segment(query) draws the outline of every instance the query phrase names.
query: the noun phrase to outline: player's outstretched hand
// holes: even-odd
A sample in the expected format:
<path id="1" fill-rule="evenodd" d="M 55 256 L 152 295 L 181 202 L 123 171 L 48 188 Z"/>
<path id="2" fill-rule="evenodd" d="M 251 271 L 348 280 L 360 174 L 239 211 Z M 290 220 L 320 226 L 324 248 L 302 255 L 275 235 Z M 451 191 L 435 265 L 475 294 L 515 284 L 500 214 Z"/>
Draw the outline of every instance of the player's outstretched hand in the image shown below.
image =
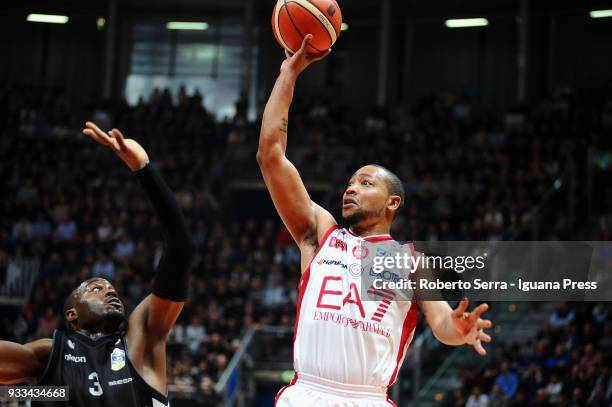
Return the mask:
<path id="1" fill-rule="evenodd" d="M 308 54 L 306 51 L 313 37 L 311 34 L 307 34 L 304 38 L 301 47 L 295 54 L 291 54 L 289 51 L 285 50 L 286 58 L 281 67 L 281 72 L 288 72 L 296 77 L 302 72 L 311 64 L 324 58 L 331 53 L 331 49 L 321 54 Z"/>
<path id="2" fill-rule="evenodd" d="M 110 147 L 128 166 L 133 172 L 143 168 L 149 161 L 147 153 L 139 143 L 132 139 L 126 139 L 120 131 L 116 129 L 112 129 L 107 133 L 101 130 L 94 122 L 87 121 L 83 133 L 101 144 Z"/>
<path id="3" fill-rule="evenodd" d="M 473 346 L 476 351 L 481 355 L 485 355 L 486 351 L 482 345 L 482 341 L 487 342 L 491 342 L 491 337 L 484 332 L 483 329 L 491 328 L 492 324 L 491 320 L 484 320 L 479 317 L 488 309 L 488 304 L 484 303 L 475 308 L 472 312 L 466 312 L 470 301 L 465 297 L 459 304 L 452 314 L 452 321 L 455 328 L 463 337 L 466 343 Z"/>

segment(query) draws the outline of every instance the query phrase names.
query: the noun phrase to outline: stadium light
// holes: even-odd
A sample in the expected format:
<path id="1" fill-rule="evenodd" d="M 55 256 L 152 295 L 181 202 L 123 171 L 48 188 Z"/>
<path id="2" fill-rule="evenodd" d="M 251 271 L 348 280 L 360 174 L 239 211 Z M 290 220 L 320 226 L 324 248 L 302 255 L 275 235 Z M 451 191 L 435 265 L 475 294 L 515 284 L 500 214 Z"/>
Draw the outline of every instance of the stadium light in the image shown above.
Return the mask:
<path id="1" fill-rule="evenodd" d="M 68 16 L 60 15 L 38 14 L 29 14 L 26 19 L 29 22 L 51 23 L 56 24 L 66 24 L 69 20 Z"/>
<path id="2" fill-rule="evenodd" d="M 208 30 L 209 24 L 205 22 L 168 22 L 166 28 L 172 30 L 201 30 L 199 31 Z"/>
<path id="3" fill-rule="evenodd" d="M 105 26 L 106 20 L 104 17 L 99 17 L 96 22 L 97 28 L 98 30 L 102 30 Z"/>
<path id="4" fill-rule="evenodd" d="M 612 9 L 607 9 L 605 10 L 596 10 L 590 11 L 590 13 L 589 14 L 591 18 L 601 18 L 612 17 Z"/>
<path id="5" fill-rule="evenodd" d="M 347 31 L 349 29 L 349 25 L 348 24 L 343 22 L 341 25 L 341 31 Z"/>
<path id="6" fill-rule="evenodd" d="M 465 19 L 449 19 L 445 21 L 446 27 L 451 28 L 458 28 L 475 27 L 488 26 L 489 22 L 486 18 L 469 18 Z"/>

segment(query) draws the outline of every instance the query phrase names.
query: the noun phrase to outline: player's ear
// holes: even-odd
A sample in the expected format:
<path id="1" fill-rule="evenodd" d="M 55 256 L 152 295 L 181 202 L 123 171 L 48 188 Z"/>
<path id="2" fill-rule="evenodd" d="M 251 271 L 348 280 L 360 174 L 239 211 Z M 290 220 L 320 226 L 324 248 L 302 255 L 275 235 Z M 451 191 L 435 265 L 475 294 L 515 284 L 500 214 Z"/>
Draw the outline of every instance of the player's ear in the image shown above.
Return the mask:
<path id="1" fill-rule="evenodd" d="M 387 201 L 387 205 L 388 209 L 397 211 L 400 208 L 401 204 L 401 197 L 397 195 L 390 195 Z"/>
<path id="2" fill-rule="evenodd" d="M 76 308 L 69 308 L 69 309 L 65 311 L 65 316 L 66 320 L 70 323 L 74 321 L 78 318 L 78 314 L 76 310 Z"/>

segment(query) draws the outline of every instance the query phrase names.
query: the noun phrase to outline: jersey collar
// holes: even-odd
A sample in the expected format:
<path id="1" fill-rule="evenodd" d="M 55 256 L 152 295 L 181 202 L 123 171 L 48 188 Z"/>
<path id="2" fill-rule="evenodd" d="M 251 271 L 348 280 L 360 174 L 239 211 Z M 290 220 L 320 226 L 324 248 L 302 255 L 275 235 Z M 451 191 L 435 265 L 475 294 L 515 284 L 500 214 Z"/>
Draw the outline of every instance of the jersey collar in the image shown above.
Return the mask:
<path id="1" fill-rule="evenodd" d="M 384 241 L 393 240 L 390 234 L 371 235 L 369 236 L 362 237 L 357 235 L 350 230 L 350 228 L 346 228 L 347 232 L 351 235 L 359 238 L 364 240 L 368 242 L 377 242 Z"/>

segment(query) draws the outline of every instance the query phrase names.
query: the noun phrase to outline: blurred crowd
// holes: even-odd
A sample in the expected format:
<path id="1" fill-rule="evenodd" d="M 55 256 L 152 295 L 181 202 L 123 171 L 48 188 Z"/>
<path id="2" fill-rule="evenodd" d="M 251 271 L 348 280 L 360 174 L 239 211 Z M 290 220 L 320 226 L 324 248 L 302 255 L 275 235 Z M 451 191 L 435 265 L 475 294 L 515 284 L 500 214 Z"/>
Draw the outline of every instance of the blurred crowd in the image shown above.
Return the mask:
<path id="1" fill-rule="evenodd" d="M 75 104 L 58 90 L 21 88 L 0 91 L 0 190 L 4 198 L 0 203 L 0 258 L 40 258 L 40 272 L 27 304 L 17 312 L 3 312 L 0 337 L 21 342 L 48 335 L 62 324 L 61 305 L 64 298 L 79 282 L 91 276 L 103 276 L 114 283 L 129 312 L 150 290 L 150 283 L 163 249 L 161 232 L 148 202 L 129 170 L 109 151 L 79 134 L 84 120 L 93 119 L 103 128 L 116 127 L 143 144 L 177 197 L 189 223 L 197 248 L 189 301 L 170 337 L 169 383 L 179 389 L 193 387 L 212 398 L 212 388 L 230 360 L 246 329 L 261 324 L 293 327 L 300 260 L 298 250 L 278 218 L 234 216 L 226 199 L 229 182 L 240 176 L 258 178 L 255 155 L 259 123 L 248 123 L 239 102 L 236 117 L 217 120 L 201 107 L 204 95 L 158 91 L 135 106 L 84 101 Z M 396 239 L 427 240 L 477 240 L 533 237 L 534 206 L 555 215 L 556 220 L 547 231 L 557 236 L 569 228 L 566 199 L 556 197 L 581 190 L 567 190 L 569 166 L 577 177 L 585 171 L 580 156 L 593 135 L 612 130 L 612 120 L 604 120 L 607 110 L 597 110 L 587 136 L 575 125 L 578 118 L 568 95 L 561 94 L 530 109 L 523 108 L 501 115 L 453 97 L 428 98 L 411 108 L 400 105 L 385 111 L 376 108 L 363 116 L 325 100 L 296 101 L 292 111 L 288 153 L 308 182 L 325 181 L 331 185 L 320 202 L 337 215 L 340 209 L 340 196 L 351 173 L 364 163 L 375 162 L 394 170 L 405 183 L 408 200 L 393 229 Z M 576 323 L 544 331 L 535 348 L 551 352 L 560 344 L 570 374 L 575 362 L 567 344 L 582 332 Z M 541 366 L 542 381 L 531 390 L 538 392 L 554 378 L 565 380 L 560 371 L 554 376 Z M 592 397 L 587 389 L 572 383 L 557 393 L 566 395 L 581 387 L 585 399 Z M 588 343 L 600 349 L 592 340 L 573 347 L 579 358 L 587 354 Z M 509 356 L 499 371 L 510 372 L 519 362 Z M 588 378 L 595 380 L 606 373 L 602 354 L 600 365 Z M 475 385 L 483 394 L 496 393 L 490 382 Z M 595 332 L 610 331 L 609 323 L 592 322 Z M 606 238 L 608 231 L 604 228 L 597 230 L 597 238 Z M 234 160 L 238 151 L 246 152 L 245 160 Z M 550 357 L 536 352 L 532 358 Z"/>
<path id="2" fill-rule="evenodd" d="M 486 365 L 478 369 L 460 370 L 460 386 L 450 394 L 448 406 L 483 407 L 510 407 L 515 406 L 554 407 L 609 407 L 612 403 L 612 377 L 610 369 L 612 365 L 612 314 L 609 303 L 566 303 L 561 304 L 552 314 L 534 339 L 520 345 L 504 344 L 498 345 L 493 356 Z"/>

